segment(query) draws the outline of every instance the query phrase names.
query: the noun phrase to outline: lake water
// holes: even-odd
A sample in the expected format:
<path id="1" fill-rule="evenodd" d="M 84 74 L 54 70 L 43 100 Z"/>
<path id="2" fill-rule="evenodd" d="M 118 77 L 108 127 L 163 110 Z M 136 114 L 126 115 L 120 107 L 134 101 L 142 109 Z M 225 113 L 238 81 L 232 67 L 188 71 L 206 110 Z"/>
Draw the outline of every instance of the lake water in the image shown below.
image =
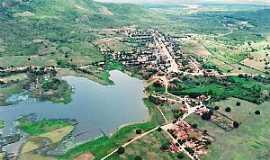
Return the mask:
<path id="1" fill-rule="evenodd" d="M 143 102 L 144 93 L 143 92 L 144 86 L 143 81 L 131 77 L 119 71 L 111 71 L 111 80 L 113 80 L 116 85 L 104 86 L 85 78 L 69 76 L 67 77 L 63 77 L 74 89 L 74 93 L 72 97 L 72 102 L 68 104 L 56 104 L 48 102 L 23 101 L 15 105 L 0 107 L 0 119 L 6 121 L 6 126 L 3 130 L 4 134 L 7 134 L 13 130 L 14 130 L 14 122 L 19 116 L 26 115 L 33 113 L 37 114 L 38 117 L 52 119 L 76 119 L 79 123 L 74 131 L 73 135 L 80 135 L 75 138 L 78 143 L 101 135 L 101 130 L 108 134 L 114 131 L 123 124 L 141 122 L 147 120 L 148 116 L 148 111 Z"/>

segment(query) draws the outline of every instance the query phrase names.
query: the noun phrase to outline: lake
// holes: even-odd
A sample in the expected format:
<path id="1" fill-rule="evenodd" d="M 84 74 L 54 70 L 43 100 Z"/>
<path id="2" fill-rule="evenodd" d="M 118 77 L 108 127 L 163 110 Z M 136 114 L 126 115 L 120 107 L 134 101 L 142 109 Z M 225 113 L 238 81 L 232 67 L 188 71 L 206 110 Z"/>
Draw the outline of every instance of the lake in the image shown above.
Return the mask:
<path id="1" fill-rule="evenodd" d="M 67 76 L 62 78 L 68 82 L 74 89 L 74 93 L 72 96 L 72 102 L 68 104 L 56 104 L 49 102 L 42 102 L 30 100 L 26 100 L 14 105 L 0 107 L 0 119 L 6 121 L 6 127 L 2 130 L 4 134 L 8 134 L 14 130 L 14 122 L 19 116 L 32 114 L 32 113 L 36 114 L 39 118 L 56 119 L 75 119 L 79 122 L 72 135 L 75 137 L 76 142 L 82 142 L 97 137 L 103 132 L 107 134 L 111 133 L 121 126 L 130 123 L 142 122 L 148 119 L 148 111 L 143 102 L 144 92 L 144 85 L 143 81 L 131 77 L 119 71 L 110 71 L 110 78 L 115 84 L 107 87 L 82 77 Z"/>

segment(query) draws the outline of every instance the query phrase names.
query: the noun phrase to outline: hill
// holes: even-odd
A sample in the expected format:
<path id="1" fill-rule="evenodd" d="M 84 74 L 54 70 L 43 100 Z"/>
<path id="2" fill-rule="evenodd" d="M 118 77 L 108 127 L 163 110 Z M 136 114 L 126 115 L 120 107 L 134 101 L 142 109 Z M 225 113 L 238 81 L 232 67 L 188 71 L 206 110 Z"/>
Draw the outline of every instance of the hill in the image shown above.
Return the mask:
<path id="1" fill-rule="evenodd" d="M 72 51 L 73 54 L 80 54 L 93 56 L 95 58 L 97 55 L 97 50 L 92 43 L 96 38 L 97 36 L 93 30 L 98 29 L 123 26 L 124 25 L 141 24 L 149 19 L 153 20 L 153 14 L 140 6 L 128 4 L 105 4 L 88 0 L 52 0 L 48 1 L 40 0 L 0 0 L 0 50 L 0 56 L 3 57 L 12 55 L 15 56 L 27 56 L 39 54 L 41 50 L 46 50 L 45 54 L 50 53 L 53 55 L 59 54 L 65 50 Z"/>

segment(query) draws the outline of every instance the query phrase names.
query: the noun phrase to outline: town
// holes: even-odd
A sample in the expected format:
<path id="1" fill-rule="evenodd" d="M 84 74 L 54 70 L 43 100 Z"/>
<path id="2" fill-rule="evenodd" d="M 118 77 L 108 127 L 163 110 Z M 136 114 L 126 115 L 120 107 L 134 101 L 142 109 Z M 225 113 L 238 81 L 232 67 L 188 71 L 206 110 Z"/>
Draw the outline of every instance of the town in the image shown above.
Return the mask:
<path id="1" fill-rule="evenodd" d="M 180 38 L 174 38 L 164 34 L 154 29 L 145 30 L 127 29 L 117 31 L 127 36 L 126 39 L 134 41 L 144 46 L 130 53 L 122 52 L 117 52 L 103 48 L 100 49 L 106 58 L 119 62 L 127 68 L 137 70 L 146 80 L 146 86 L 150 87 L 152 84 L 165 89 L 162 93 L 149 91 L 147 87 L 146 88 L 146 93 L 150 100 L 158 106 L 165 104 L 173 104 L 179 106 L 178 111 L 180 114 L 172 121 L 167 120 L 163 112 L 159 109 L 166 123 L 160 127 L 163 131 L 167 133 L 171 139 L 170 146 L 161 148 L 164 152 L 183 153 L 192 160 L 199 160 L 201 156 L 206 155 L 208 151 L 208 145 L 214 142 L 216 137 L 209 135 L 206 130 L 201 130 L 196 127 L 198 125 L 190 124 L 184 120 L 192 114 L 200 116 L 204 120 L 209 121 L 227 131 L 231 131 L 231 130 L 239 127 L 239 123 L 216 110 L 211 106 L 207 105 L 212 96 L 206 95 L 199 95 L 194 97 L 186 96 L 177 96 L 170 93 L 168 91 L 173 85 L 173 81 L 178 80 L 182 75 L 209 77 L 225 77 L 227 76 L 215 70 L 205 69 L 202 66 L 193 56 L 187 55 L 181 50 L 181 46 L 177 42 Z M 104 160 L 119 150 L 113 150 L 115 151 L 103 158 Z M 185 38 L 189 38 L 188 34 Z"/>
<path id="2" fill-rule="evenodd" d="M 239 127 L 240 123 L 236 121 L 217 110 L 219 109 L 208 102 L 212 100 L 211 94 L 196 94 L 192 96 L 186 95 L 178 95 L 171 92 L 176 88 L 178 82 L 183 80 L 183 77 L 210 77 L 220 79 L 226 79 L 229 75 L 220 72 L 214 69 L 204 68 L 201 62 L 192 55 L 185 54 L 179 42 L 180 41 L 191 36 L 189 35 L 182 37 L 172 37 L 161 32 L 156 29 L 141 30 L 131 27 L 126 27 L 113 31 L 123 36 L 122 42 L 134 42 L 140 46 L 128 52 L 120 51 L 115 51 L 109 48 L 97 45 L 105 58 L 105 60 L 87 65 L 76 65 L 65 63 L 65 66 L 70 68 L 77 73 L 92 74 L 93 67 L 97 67 L 101 70 L 105 70 L 107 62 L 118 62 L 128 71 L 136 72 L 137 75 L 141 75 L 145 82 L 145 96 L 151 100 L 157 107 L 164 119 L 165 123 L 141 135 L 130 140 L 125 146 L 132 143 L 157 130 L 162 130 L 171 138 L 169 146 L 161 146 L 162 152 L 183 153 L 192 160 L 198 160 L 204 155 L 208 154 L 208 146 L 215 142 L 216 137 L 208 134 L 207 130 L 202 130 L 195 124 L 189 124 L 186 120 L 190 115 L 194 115 L 200 116 L 203 120 L 211 122 L 224 130 L 224 131 L 229 132 Z M 60 91 L 62 92 L 61 88 L 68 88 L 63 82 L 54 78 L 61 69 L 61 65 L 43 67 L 33 66 L 0 68 L 0 74 L 4 77 L 0 80 L 2 88 L 15 81 L 4 78 L 14 74 L 26 74 L 29 80 L 23 85 L 26 90 L 33 93 L 33 97 L 40 97 L 49 99 L 58 95 L 59 86 L 63 85 L 65 87 L 60 87 Z M 175 111 L 175 118 L 169 121 L 160 107 L 165 104 L 172 104 L 178 107 Z M 3 142 L 8 141 L 7 143 L 13 143 L 17 141 L 18 134 L 14 134 L 14 138 L 3 137 Z M 120 150 L 116 148 L 116 150 L 101 159 L 105 160 Z M 239 76 L 245 76 L 251 78 L 255 76 L 244 75 L 239 74 Z M 7 145 L 6 143 L 2 143 L 1 146 Z"/>

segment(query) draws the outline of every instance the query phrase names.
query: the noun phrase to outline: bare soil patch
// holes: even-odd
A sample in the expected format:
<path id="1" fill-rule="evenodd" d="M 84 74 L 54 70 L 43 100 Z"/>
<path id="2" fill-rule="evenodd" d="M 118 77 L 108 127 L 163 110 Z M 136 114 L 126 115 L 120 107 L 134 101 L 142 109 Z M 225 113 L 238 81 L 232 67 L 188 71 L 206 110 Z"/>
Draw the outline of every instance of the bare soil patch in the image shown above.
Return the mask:
<path id="1" fill-rule="evenodd" d="M 80 155 L 73 160 L 90 160 L 94 159 L 94 158 L 93 154 L 89 153 L 84 153 Z"/>

